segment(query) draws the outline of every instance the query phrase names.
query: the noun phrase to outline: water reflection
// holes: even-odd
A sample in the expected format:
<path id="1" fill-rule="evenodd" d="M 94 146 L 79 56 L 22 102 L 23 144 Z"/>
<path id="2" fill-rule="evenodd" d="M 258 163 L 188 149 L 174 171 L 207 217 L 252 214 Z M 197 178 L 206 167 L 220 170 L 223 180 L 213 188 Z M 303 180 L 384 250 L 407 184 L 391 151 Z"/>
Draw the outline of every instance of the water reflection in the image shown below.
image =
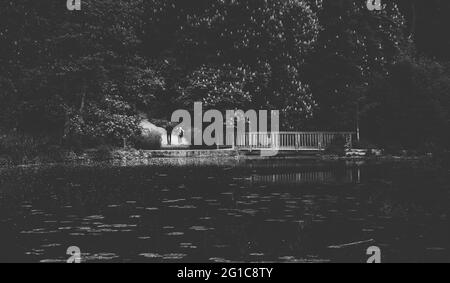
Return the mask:
<path id="1" fill-rule="evenodd" d="M 302 172 L 284 173 L 265 175 L 251 175 L 251 182 L 254 184 L 266 184 L 270 183 L 275 184 L 320 184 L 337 182 L 348 183 L 360 183 L 361 174 L 361 170 L 358 166 L 358 168 L 345 170 L 344 173 L 331 170 L 323 171 L 310 171 Z"/>
<path id="2" fill-rule="evenodd" d="M 278 167 L 273 161 L 240 163 L 236 166 L 138 167 L 56 167 L 36 169 L 19 169 L 2 171 L 0 182 L 0 231 L 2 235 L 0 261 L 65 262 L 67 247 L 75 245 L 81 248 L 84 261 L 189 262 L 205 261 L 220 262 L 250 261 L 255 262 L 289 262 L 366 261 L 365 249 L 371 244 L 382 247 L 384 261 L 448 261 L 450 257 L 450 227 L 449 222 L 450 180 L 449 171 L 394 164 L 360 166 L 356 164 L 334 163 L 323 164 L 289 161 L 281 161 Z"/>

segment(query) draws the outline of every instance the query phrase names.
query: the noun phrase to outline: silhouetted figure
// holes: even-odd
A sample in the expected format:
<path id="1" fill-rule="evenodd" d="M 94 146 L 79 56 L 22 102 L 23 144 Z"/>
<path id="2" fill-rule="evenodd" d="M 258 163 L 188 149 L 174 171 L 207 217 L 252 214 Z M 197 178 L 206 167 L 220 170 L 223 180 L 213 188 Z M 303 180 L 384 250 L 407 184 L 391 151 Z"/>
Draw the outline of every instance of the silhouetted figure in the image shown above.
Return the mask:
<path id="1" fill-rule="evenodd" d="M 171 145 L 171 137 L 174 126 L 173 128 L 172 124 L 169 123 L 166 127 L 167 137 L 167 141 L 168 145 Z"/>
<path id="2" fill-rule="evenodd" d="M 184 135 L 184 131 L 181 127 L 178 135 L 179 144 L 182 144 L 182 139 Z"/>

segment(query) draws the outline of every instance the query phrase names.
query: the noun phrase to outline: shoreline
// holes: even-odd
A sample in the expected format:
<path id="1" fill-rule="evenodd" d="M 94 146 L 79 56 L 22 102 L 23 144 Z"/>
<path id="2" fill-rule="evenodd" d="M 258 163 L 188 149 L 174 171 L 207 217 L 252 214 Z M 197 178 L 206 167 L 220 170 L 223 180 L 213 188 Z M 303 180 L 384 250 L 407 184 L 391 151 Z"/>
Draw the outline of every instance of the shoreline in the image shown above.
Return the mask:
<path id="1" fill-rule="evenodd" d="M 57 166 L 103 166 L 124 167 L 147 166 L 233 166 L 246 161 L 252 162 L 257 160 L 278 162 L 283 161 L 291 161 L 320 163 L 335 162 L 363 163 L 372 162 L 414 162 L 434 159 L 432 155 L 422 155 L 400 156 L 391 155 L 369 156 L 339 156 L 331 154 L 326 154 L 322 152 L 280 152 L 279 155 L 271 157 L 262 157 L 254 152 L 241 152 L 231 149 L 225 149 L 217 150 L 115 150 L 107 154 L 92 150 L 88 150 L 78 154 L 71 152 L 67 154 L 60 160 L 45 160 L 37 158 L 31 161 L 18 164 L 11 163 L 5 164 L 0 164 L 0 169 L 23 168 Z"/>

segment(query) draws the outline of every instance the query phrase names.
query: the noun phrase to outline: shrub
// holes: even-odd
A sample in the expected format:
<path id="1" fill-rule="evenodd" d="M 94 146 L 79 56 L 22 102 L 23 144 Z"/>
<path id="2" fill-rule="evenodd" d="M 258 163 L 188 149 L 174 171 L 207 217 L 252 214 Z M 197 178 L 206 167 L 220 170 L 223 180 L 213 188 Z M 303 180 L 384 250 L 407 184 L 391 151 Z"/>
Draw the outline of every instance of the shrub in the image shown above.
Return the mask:
<path id="1" fill-rule="evenodd" d="M 155 131 L 145 131 L 143 134 L 134 138 L 134 145 L 136 149 L 149 150 L 156 150 L 161 148 L 162 138 L 162 137 L 160 133 Z"/>
<path id="2" fill-rule="evenodd" d="M 19 133 L 13 132 L 2 136 L 0 140 L 0 155 L 4 155 L 9 156 L 10 160 L 14 163 L 22 163 L 31 160 L 35 158 L 48 147 L 49 142 L 49 138 L 45 137 L 35 137 L 30 135 Z"/>
<path id="3" fill-rule="evenodd" d="M 46 147 L 44 151 L 42 153 L 45 160 L 51 162 L 60 162 L 64 161 L 65 157 L 65 152 L 66 152 L 61 146 L 57 145 L 51 145 L 47 147 Z"/>
<path id="4" fill-rule="evenodd" d="M 11 162 L 10 161 L 8 156 L 0 156 L 0 166 L 6 166 L 10 165 Z"/>
<path id="5" fill-rule="evenodd" d="M 352 143 L 352 147 L 356 149 L 374 149 L 379 148 L 376 145 L 366 140 L 362 139 L 359 141 L 355 141 Z"/>
<path id="6" fill-rule="evenodd" d="M 325 151 L 326 153 L 331 154 L 336 154 L 340 156 L 344 156 L 345 155 L 346 145 L 346 140 L 343 136 L 339 135 L 340 136 L 336 136 L 328 146 Z"/>
<path id="7" fill-rule="evenodd" d="M 17 164 L 33 162 L 59 162 L 64 161 L 66 154 L 66 150 L 55 142 L 50 136 L 35 136 L 18 132 L 10 132 L 1 136 L 0 137 L 0 155 L 3 163 L 7 161 L 12 164 Z"/>
<path id="8" fill-rule="evenodd" d="M 387 154 L 396 155 L 402 155 L 404 150 L 403 150 L 402 146 L 398 143 L 390 143 L 385 146 L 385 151 Z"/>
<path id="9" fill-rule="evenodd" d="M 97 150 L 95 156 L 96 159 L 101 161 L 111 159 L 112 157 L 112 153 L 113 149 L 110 145 L 104 144 L 99 146 L 98 145 Z"/>

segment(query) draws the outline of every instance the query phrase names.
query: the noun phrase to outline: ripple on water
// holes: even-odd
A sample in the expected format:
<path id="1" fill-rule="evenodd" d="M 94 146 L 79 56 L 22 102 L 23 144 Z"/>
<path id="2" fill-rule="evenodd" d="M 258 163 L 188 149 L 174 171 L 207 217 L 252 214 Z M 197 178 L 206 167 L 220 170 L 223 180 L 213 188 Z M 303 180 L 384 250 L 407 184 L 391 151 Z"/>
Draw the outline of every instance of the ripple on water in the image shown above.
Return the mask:
<path id="1" fill-rule="evenodd" d="M 93 229 L 90 227 L 77 227 L 76 229 L 80 231 L 89 231 Z"/>
<path id="2" fill-rule="evenodd" d="M 170 253 L 168 254 L 164 254 L 163 257 L 164 260 L 178 260 L 182 259 L 188 255 L 181 253 Z"/>
<path id="3" fill-rule="evenodd" d="M 319 262 L 328 262 L 328 260 L 318 259 L 313 259 L 297 258 L 293 256 L 281 256 L 283 257 L 279 257 L 279 260 L 286 262 L 293 263 L 302 263 Z"/>
<path id="4" fill-rule="evenodd" d="M 165 235 L 169 236 L 180 236 L 184 235 L 184 232 L 170 232 Z"/>
<path id="5" fill-rule="evenodd" d="M 113 253 L 98 253 L 94 254 L 86 254 L 82 255 L 82 260 L 85 261 L 106 261 L 115 259 L 120 257 L 117 254 Z"/>
<path id="6" fill-rule="evenodd" d="M 117 204 L 111 204 L 113 205 L 109 205 L 106 207 L 111 208 L 117 208 L 121 206 Z"/>
<path id="7" fill-rule="evenodd" d="M 239 210 L 240 214 L 241 213 L 247 214 L 253 216 L 257 214 L 257 211 L 253 209 L 242 209 L 244 210 Z"/>
<path id="8" fill-rule="evenodd" d="M 264 253 L 250 253 L 250 256 L 259 257 L 261 257 L 265 255 Z"/>
<path id="9" fill-rule="evenodd" d="M 180 243 L 180 248 L 183 248 L 188 249 L 188 248 L 192 249 L 196 249 L 198 247 L 196 246 L 191 243 Z"/>
<path id="10" fill-rule="evenodd" d="M 287 220 L 283 219 L 267 219 L 264 221 L 269 222 L 277 222 L 282 223 L 283 222 L 287 222 Z"/>
<path id="11" fill-rule="evenodd" d="M 235 217 L 241 217 L 244 216 L 238 213 L 227 213 L 227 215 Z"/>
<path id="12" fill-rule="evenodd" d="M 186 199 L 176 199 L 170 200 L 172 199 L 166 199 L 168 200 L 163 200 L 162 203 L 174 203 L 179 202 L 186 201 Z"/>
<path id="13" fill-rule="evenodd" d="M 221 249 L 224 248 L 229 248 L 230 246 L 231 245 L 223 244 L 217 244 L 213 246 L 213 247 Z"/>
<path id="14" fill-rule="evenodd" d="M 113 224 L 112 227 L 115 228 L 134 228 L 138 226 L 135 224 Z"/>
<path id="15" fill-rule="evenodd" d="M 148 258 L 162 258 L 163 256 L 159 254 L 155 253 L 142 253 L 138 255 Z"/>
<path id="16" fill-rule="evenodd" d="M 56 233 L 59 231 L 53 230 L 47 230 L 44 228 L 39 228 L 37 229 L 30 230 L 26 230 L 19 232 L 22 234 L 51 234 Z"/>
<path id="17" fill-rule="evenodd" d="M 231 263 L 232 261 L 222 258 L 214 257 L 208 259 L 211 261 L 217 263 Z"/>
<path id="18" fill-rule="evenodd" d="M 429 247 L 427 248 L 426 249 L 426 250 L 433 251 L 444 251 L 447 249 L 443 247 Z"/>
<path id="19" fill-rule="evenodd" d="M 191 226 L 189 229 L 197 231 L 203 231 L 214 230 L 214 228 L 208 228 L 204 226 Z"/>
<path id="20" fill-rule="evenodd" d="M 196 206 L 192 205 L 186 205 L 182 206 L 178 205 L 172 205 L 170 206 L 169 207 L 169 208 L 184 209 L 193 209 L 197 208 Z"/>
<path id="21" fill-rule="evenodd" d="M 115 233 L 120 231 L 120 230 L 109 228 L 101 228 L 97 229 L 91 229 L 87 232 L 91 234 L 92 233 Z"/>
<path id="22" fill-rule="evenodd" d="M 31 215 L 42 215 L 45 213 L 41 210 L 31 210 Z"/>
<path id="23" fill-rule="evenodd" d="M 38 262 L 42 263 L 65 263 L 66 261 L 66 259 L 43 259 Z"/>
<path id="24" fill-rule="evenodd" d="M 73 227 L 65 226 L 63 227 L 59 227 L 58 230 L 68 230 L 73 229 Z"/>
<path id="25" fill-rule="evenodd" d="M 141 236 L 137 238 L 141 240 L 147 240 L 152 238 L 149 236 Z"/>
<path id="26" fill-rule="evenodd" d="M 83 233 L 69 233 L 70 236 L 81 236 L 79 237 L 84 236 L 87 234 Z"/>
<path id="27" fill-rule="evenodd" d="M 32 249 L 32 250 L 25 253 L 26 255 L 39 256 L 43 255 L 44 251 L 43 249 Z"/>
<path id="28" fill-rule="evenodd" d="M 43 248 L 47 248 L 58 247 L 62 245 L 58 243 L 49 243 L 51 244 L 45 244 L 40 246 Z"/>
<path id="29" fill-rule="evenodd" d="M 104 216 L 100 215 L 90 215 L 92 216 L 88 216 L 83 219 L 84 220 L 100 220 L 104 219 Z"/>

